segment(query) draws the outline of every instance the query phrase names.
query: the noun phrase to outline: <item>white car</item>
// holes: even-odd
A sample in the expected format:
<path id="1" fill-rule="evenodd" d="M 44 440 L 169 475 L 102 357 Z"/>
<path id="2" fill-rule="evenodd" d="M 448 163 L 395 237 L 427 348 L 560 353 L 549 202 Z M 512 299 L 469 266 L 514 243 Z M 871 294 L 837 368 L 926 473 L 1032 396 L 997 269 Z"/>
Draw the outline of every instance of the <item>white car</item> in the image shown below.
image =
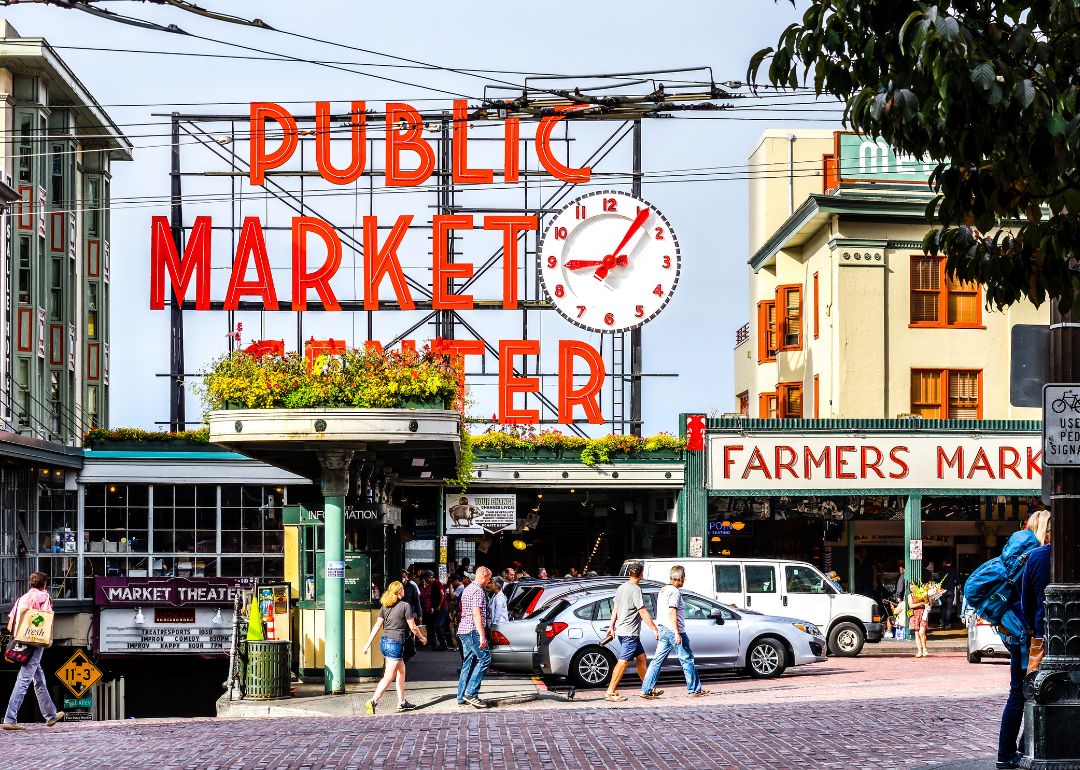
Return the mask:
<path id="1" fill-rule="evenodd" d="M 983 657 L 1010 657 L 1010 654 L 999 635 L 990 623 L 970 612 L 964 616 L 968 631 L 968 651 L 967 658 L 969 663 L 980 663 Z"/>
<path id="2" fill-rule="evenodd" d="M 685 590 L 693 591 L 727 605 L 773 616 L 793 617 L 808 621 L 824 631 L 831 654 L 846 657 L 858 656 L 866 642 L 876 643 L 882 639 L 884 631 L 882 611 L 872 598 L 843 591 L 812 565 L 804 562 L 774 559 L 698 558 L 631 559 L 624 562 L 620 574 L 626 575 L 630 564 L 636 562 L 643 565 L 645 579 L 668 583 L 670 568 L 679 564 L 685 568 Z"/>

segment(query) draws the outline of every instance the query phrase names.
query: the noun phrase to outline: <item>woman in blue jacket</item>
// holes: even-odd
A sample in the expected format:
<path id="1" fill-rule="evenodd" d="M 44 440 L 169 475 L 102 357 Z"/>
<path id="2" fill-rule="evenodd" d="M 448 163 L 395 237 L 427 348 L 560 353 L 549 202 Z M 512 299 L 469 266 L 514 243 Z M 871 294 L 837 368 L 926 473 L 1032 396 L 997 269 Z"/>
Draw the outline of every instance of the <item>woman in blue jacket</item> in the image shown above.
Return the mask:
<path id="1" fill-rule="evenodd" d="M 1049 580 L 1050 511 L 1041 510 L 1032 514 L 1027 521 L 1025 528 L 1034 535 L 1040 546 L 1030 551 L 1020 582 L 1021 594 L 1018 611 L 1029 630 L 1034 629 L 1037 636 L 1043 632 L 1043 593 Z M 1010 674 L 1010 691 L 1002 716 L 999 735 L 999 746 L 996 767 L 1000 769 L 1019 768 L 1022 755 L 1017 749 L 1024 705 L 1023 684 L 1026 673 L 1028 645 L 1026 641 L 1021 645 L 1009 645 L 1011 657 Z"/>

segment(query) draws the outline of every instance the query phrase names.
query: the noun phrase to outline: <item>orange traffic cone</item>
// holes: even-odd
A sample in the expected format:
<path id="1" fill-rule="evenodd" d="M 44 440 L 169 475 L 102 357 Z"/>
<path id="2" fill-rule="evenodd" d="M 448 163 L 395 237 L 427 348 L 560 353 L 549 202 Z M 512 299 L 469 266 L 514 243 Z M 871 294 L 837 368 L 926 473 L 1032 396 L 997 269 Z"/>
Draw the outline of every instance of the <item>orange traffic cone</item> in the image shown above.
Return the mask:
<path id="1" fill-rule="evenodd" d="M 275 614 L 273 604 L 271 604 L 266 614 L 266 635 L 268 640 L 276 640 L 276 636 L 274 620 L 274 616 Z"/>

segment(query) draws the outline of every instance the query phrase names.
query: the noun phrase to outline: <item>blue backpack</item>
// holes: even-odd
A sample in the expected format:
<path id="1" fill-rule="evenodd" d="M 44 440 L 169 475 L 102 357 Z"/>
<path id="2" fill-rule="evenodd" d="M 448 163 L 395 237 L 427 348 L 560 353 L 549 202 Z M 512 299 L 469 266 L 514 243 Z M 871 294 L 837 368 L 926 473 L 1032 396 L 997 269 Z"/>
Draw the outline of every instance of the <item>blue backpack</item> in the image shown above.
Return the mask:
<path id="1" fill-rule="evenodd" d="M 1018 582 L 1022 576 L 1029 554 L 1040 545 L 1034 534 L 1027 530 L 1020 530 L 1010 537 L 1001 555 L 982 564 L 968 578 L 964 587 L 964 594 L 967 604 L 976 614 L 997 627 L 998 632 L 1007 643 L 1016 643 L 1027 637 L 1027 630 L 1022 620 L 1012 609 L 1019 596 Z"/>

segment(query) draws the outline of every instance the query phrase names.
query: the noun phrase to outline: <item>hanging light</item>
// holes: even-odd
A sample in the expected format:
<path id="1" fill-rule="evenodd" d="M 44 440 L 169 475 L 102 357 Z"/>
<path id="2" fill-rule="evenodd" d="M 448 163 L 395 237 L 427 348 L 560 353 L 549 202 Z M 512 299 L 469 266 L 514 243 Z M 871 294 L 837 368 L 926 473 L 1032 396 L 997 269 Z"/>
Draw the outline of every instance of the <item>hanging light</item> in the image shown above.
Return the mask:
<path id="1" fill-rule="evenodd" d="M 740 521 L 738 522 L 734 522 L 731 527 L 735 530 L 741 530 L 745 527 L 745 523 Z"/>
<path id="2" fill-rule="evenodd" d="M 215 615 L 212 620 L 212 624 L 222 624 L 225 622 L 222 616 L 222 608 L 218 607 Z"/>
<path id="3" fill-rule="evenodd" d="M 142 607 L 137 607 L 136 613 L 134 617 L 134 624 L 140 625 L 145 624 L 145 618 L 142 611 Z"/>
<path id="4" fill-rule="evenodd" d="M 514 540 L 512 543 L 513 547 L 519 550 L 526 550 L 527 545 L 524 541 L 520 540 Z"/>
<path id="5" fill-rule="evenodd" d="M 730 551 L 725 549 L 721 551 L 721 555 L 724 556 L 730 556 L 731 552 Z"/>

